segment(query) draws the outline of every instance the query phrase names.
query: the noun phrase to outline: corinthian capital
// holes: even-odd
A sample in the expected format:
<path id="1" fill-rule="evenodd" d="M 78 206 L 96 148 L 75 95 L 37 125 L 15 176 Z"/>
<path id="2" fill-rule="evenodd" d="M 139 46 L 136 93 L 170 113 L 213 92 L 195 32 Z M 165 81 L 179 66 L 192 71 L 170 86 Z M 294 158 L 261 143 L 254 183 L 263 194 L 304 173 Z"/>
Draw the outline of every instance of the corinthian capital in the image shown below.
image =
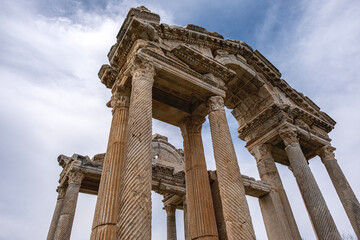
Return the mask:
<path id="1" fill-rule="evenodd" d="M 290 127 L 286 127 L 286 128 L 281 129 L 279 133 L 280 137 L 281 137 L 285 144 L 285 146 L 288 146 L 294 143 L 299 143 L 297 136 L 297 133 L 295 128 Z"/>
<path id="2" fill-rule="evenodd" d="M 321 149 L 317 151 L 317 153 L 320 157 L 323 162 L 329 160 L 335 160 L 335 156 L 334 151 L 337 149 L 335 148 L 330 145 L 327 145 L 321 148 Z"/>
<path id="3" fill-rule="evenodd" d="M 114 109 L 120 107 L 129 107 L 130 101 L 129 94 L 130 96 L 130 89 L 128 88 L 123 87 L 119 87 L 113 94 L 107 106 L 112 108 Z"/>
<path id="4" fill-rule="evenodd" d="M 219 96 L 213 96 L 209 98 L 207 104 L 209 112 L 210 114 L 210 112 L 224 109 L 224 101 L 223 97 Z"/>
<path id="5" fill-rule="evenodd" d="M 66 191 L 66 188 L 63 186 L 59 186 L 56 191 L 58 192 L 58 198 L 57 196 L 58 201 L 59 199 L 63 199 L 65 195 Z"/>
<path id="6" fill-rule="evenodd" d="M 72 183 L 81 184 L 82 180 L 84 179 L 85 175 L 83 172 L 77 171 L 71 171 L 68 176 L 69 178 L 69 184 Z"/>
<path id="7" fill-rule="evenodd" d="M 135 56 L 132 61 L 131 64 L 130 71 L 133 78 L 145 80 L 149 80 L 153 81 L 153 77 L 155 76 L 155 69 L 152 63 L 147 59 L 143 57 L 137 56 Z"/>
<path id="8" fill-rule="evenodd" d="M 201 133 L 202 125 L 205 121 L 205 119 L 203 116 L 197 115 L 193 115 L 195 116 L 192 116 L 184 118 L 180 125 L 181 131 L 183 136 L 184 136 L 190 133 Z"/>
<path id="9" fill-rule="evenodd" d="M 261 145 L 254 146 L 250 151 L 250 152 L 255 158 L 257 162 L 258 162 L 264 159 L 271 158 L 272 158 L 271 149 L 271 145 L 269 144 L 259 144 Z"/>

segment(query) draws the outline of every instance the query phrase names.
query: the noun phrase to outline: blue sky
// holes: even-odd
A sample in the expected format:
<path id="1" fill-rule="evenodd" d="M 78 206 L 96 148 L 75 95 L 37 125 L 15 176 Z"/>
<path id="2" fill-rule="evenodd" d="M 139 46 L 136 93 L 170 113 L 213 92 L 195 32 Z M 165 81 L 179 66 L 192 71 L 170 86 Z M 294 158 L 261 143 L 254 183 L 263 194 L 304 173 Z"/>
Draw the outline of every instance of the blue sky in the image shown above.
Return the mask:
<path id="1" fill-rule="evenodd" d="M 74 153 L 92 156 L 105 151 L 111 119 L 111 111 L 105 105 L 110 97 L 110 91 L 103 86 L 96 75 L 101 65 L 107 62 L 107 54 L 130 7 L 144 5 L 161 16 L 161 22 L 181 26 L 192 23 L 217 32 L 231 39 L 242 40 L 261 52 L 281 71 L 285 80 L 296 89 L 308 96 L 338 122 L 330 135 L 337 150 L 336 156 L 356 195 L 360 197 L 359 173 L 360 165 L 357 150 L 360 144 L 360 72 L 360 2 L 355 0 L 271 1 L 189 1 L 53 1 L 47 0 L 29 1 L 21 0 L 13 1 L 1 0 L 0 17 L 0 150 L 1 156 L 0 239 L 14 240 L 31 239 L 45 239 L 57 197 L 55 190 L 61 168 L 57 164 L 57 155 L 62 154 L 70 156 Z M 318 158 L 313 158 L 310 165 L 340 232 L 354 234 L 324 167 Z M 302 236 L 308 240 L 315 237 L 294 178 L 286 167 L 278 166 Z M 89 238 L 91 224 L 96 198 L 88 195 L 80 194 L 72 235 L 72 239 L 80 240 Z M 244 147 L 244 143 L 236 137 L 237 123 L 228 111 L 228 120 L 231 129 L 241 172 L 259 179 L 255 161 Z M 166 239 L 166 216 L 161 204 L 161 197 L 153 195 L 153 239 Z M 181 133 L 177 128 L 153 120 L 153 131 L 168 136 L 170 143 L 182 149 Z M 257 200 L 249 197 L 250 209 L 258 240 L 267 239 Z M 207 121 L 202 129 L 208 168 L 215 169 L 209 127 Z M 182 213 L 177 211 L 178 239 L 183 239 Z"/>

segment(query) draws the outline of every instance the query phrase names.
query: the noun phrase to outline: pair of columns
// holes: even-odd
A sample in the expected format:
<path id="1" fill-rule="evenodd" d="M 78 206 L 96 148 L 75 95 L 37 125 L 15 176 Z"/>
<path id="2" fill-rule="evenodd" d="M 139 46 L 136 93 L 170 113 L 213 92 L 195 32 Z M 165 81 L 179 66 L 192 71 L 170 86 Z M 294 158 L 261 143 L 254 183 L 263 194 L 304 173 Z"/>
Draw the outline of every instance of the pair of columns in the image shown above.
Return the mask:
<path id="1" fill-rule="evenodd" d="M 117 92 L 110 103 L 114 109 L 108 147 L 104 163 L 103 173 L 100 184 L 91 239 L 151 239 L 151 184 L 152 164 L 150 156 L 151 150 L 152 122 L 152 88 L 154 80 L 155 70 L 151 63 L 146 60 L 136 57 L 131 71 L 132 77 L 132 85 L 130 102 L 127 93 Z M 255 239 L 255 236 L 245 195 L 245 191 L 226 119 L 223 101 L 221 97 L 216 96 L 209 99 L 209 117 L 215 157 L 219 179 L 219 185 L 228 239 Z M 218 239 L 215 216 L 206 166 L 201 134 L 201 128 L 205 118 L 198 116 L 191 116 L 184 119 L 181 124 L 181 130 L 184 140 L 184 144 L 187 196 L 186 194 L 189 239 Z"/>
<path id="2" fill-rule="evenodd" d="M 219 96 L 214 96 L 209 98 L 207 103 L 209 112 L 209 118 L 214 154 L 216 165 L 219 184 L 219 189 L 227 239 L 255 239 L 255 237 L 242 179 L 229 129 L 226 118 L 223 98 Z M 206 165 L 201 133 L 201 129 L 205 118 L 201 116 L 192 116 L 185 119 L 182 123 L 181 130 L 184 141 L 186 192 L 187 211 L 189 239 L 219 239 L 218 235 L 213 202 Z"/>
<path id="3" fill-rule="evenodd" d="M 337 229 L 314 177 L 303 153 L 297 136 L 296 129 L 290 128 L 285 128 L 280 131 L 280 136 L 283 140 L 290 164 L 292 170 L 297 182 L 308 212 L 314 229 L 318 239 L 322 240 L 331 239 L 342 239 Z M 270 239 L 282 239 L 279 236 L 285 236 L 283 239 L 290 239 L 286 236 L 291 236 L 291 239 L 301 239 L 287 198 L 284 190 L 272 156 L 269 145 L 256 146 L 252 151 L 257 161 L 259 171 L 261 179 L 271 184 L 273 191 L 263 199 L 259 199 L 267 232 Z M 318 153 L 328 172 L 348 216 L 356 234 L 359 238 L 360 218 L 360 205 L 339 166 L 332 151 L 336 150 L 330 146 L 324 146 Z M 279 221 L 275 225 L 273 219 L 269 217 L 278 216 Z"/>
<path id="4" fill-rule="evenodd" d="M 58 197 L 55 209 L 51 223 L 47 238 L 47 240 L 66 240 L 70 239 L 71 232 L 77 203 L 78 196 L 81 184 L 84 177 L 84 173 L 75 171 L 69 173 L 68 178 L 68 187 L 58 187 Z"/>

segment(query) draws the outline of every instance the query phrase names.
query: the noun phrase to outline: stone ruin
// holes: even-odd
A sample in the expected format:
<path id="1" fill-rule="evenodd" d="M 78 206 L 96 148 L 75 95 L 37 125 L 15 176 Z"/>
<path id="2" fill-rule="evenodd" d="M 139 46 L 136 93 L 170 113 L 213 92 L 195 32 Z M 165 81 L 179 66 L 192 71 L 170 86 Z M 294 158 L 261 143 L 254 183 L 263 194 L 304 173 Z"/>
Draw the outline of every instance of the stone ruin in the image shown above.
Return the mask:
<path id="1" fill-rule="evenodd" d="M 63 168 L 60 176 L 57 201 L 47 240 L 69 240 L 79 192 L 98 195 L 91 232 L 91 240 L 151 239 L 151 190 L 161 194 L 167 215 L 167 239 L 176 240 L 175 210 L 179 209 L 184 211 L 185 240 L 211 240 L 216 239 L 247 240 L 256 239 L 245 195 L 258 197 L 268 240 L 302 240 L 278 172 L 274 162 L 288 166 L 295 177 L 317 238 L 321 240 L 341 239 L 340 235 L 307 162 L 319 155 L 327 170 L 356 234 L 360 239 L 360 205 L 336 160 L 328 133 L 334 128 L 335 121 L 325 113 L 310 99 L 294 89 L 281 77 L 281 73 L 259 52 L 241 41 L 225 39 L 219 34 L 191 24 L 182 27 L 160 24 L 160 16 L 142 6 L 130 10 L 108 54 L 110 65 L 103 65 L 98 73 L 101 81 L 113 94 L 107 106 L 112 108 L 113 116 L 106 153 L 96 155 L 92 158 L 75 154 L 71 158 L 60 154 L 58 161 Z M 239 168 L 225 113 L 225 107 L 231 110 L 239 125 L 238 137 L 246 142 L 246 148 L 255 158 L 261 180 L 242 175 Z M 165 137 L 157 134 L 152 135 L 152 117 L 180 128 L 183 139 L 183 151 L 172 146 Z M 208 115 L 216 167 L 216 171 L 207 171 L 201 134 L 202 125 Z"/>

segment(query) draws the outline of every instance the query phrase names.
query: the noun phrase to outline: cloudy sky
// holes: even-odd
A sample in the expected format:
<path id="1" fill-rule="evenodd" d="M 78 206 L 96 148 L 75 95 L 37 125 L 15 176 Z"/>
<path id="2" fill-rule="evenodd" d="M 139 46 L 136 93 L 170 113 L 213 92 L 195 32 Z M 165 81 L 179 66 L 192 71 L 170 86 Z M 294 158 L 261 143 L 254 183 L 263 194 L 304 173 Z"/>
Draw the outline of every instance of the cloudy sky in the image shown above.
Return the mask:
<path id="1" fill-rule="evenodd" d="M 144 5 L 161 16 L 161 22 L 181 26 L 192 23 L 220 33 L 226 38 L 242 40 L 261 52 L 282 72 L 284 78 L 296 89 L 308 96 L 338 122 L 331 134 L 336 151 L 336 156 L 356 195 L 360 199 L 360 167 L 358 150 L 360 143 L 360 13 L 360 1 L 353 0 L 246 1 L 242 0 L 198 1 L 187 0 L 183 1 L 156 0 L 142 1 L 102 1 L 0 0 L 0 151 L 1 155 L 0 182 L 0 240 L 45 239 L 54 209 L 57 195 L 55 191 L 61 167 L 57 165 L 57 155 L 62 154 L 70 156 L 74 153 L 91 156 L 105 151 L 111 120 L 111 111 L 105 105 L 110 97 L 110 93 L 96 76 L 101 65 L 107 62 L 107 54 L 130 7 Z M 324 167 L 318 158 L 313 158 L 310 165 L 337 225 L 341 233 L 354 234 L 352 229 Z M 300 231 L 304 239 L 316 239 L 293 175 L 286 167 L 278 166 L 286 190 Z M 72 235 L 72 239 L 81 240 L 89 238 L 96 196 L 80 194 Z M 242 174 L 259 178 L 254 160 L 244 147 L 244 143 L 236 137 L 237 123 L 228 111 L 228 118 Z M 153 239 L 158 240 L 166 239 L 166 217 L 161 204 L 161 196 L 153 195 Z M 153 120 L 153 131 L 168 136 L 170 143 L 182 149 L 182 139 L 178 128 Z M 267 239 L 257 199 L 248 198 L 253 222 L 258 240 Z M 203 128 L 203 137 L 209 170 L 215 168 L 209 126 L 207 121 Z M 178 239 L 183 239 L 182 213 L 177 211 Z"/>

